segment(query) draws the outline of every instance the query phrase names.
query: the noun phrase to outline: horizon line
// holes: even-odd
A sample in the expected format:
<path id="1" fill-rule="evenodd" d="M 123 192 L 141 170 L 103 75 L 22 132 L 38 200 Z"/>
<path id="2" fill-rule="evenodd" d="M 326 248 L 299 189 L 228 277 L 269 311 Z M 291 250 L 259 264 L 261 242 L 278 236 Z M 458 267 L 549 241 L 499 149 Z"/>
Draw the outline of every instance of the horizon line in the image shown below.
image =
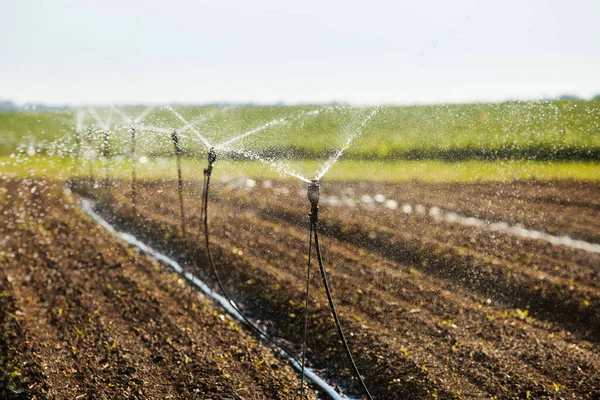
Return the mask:
<path id="1" fill-rule="evenodd" d="M 147 102 L 141 101 L 113 102 L 83 102 L 71 103 L 35 101 L 22 102 L 0 97 L 0 103 L 12 103 L 18 110 L 32 106 L 37 107 L 73 109 L 88 107 L 100 108 L 109 107 L 141 107 L 169 105 L 176 106 L 196 106 L 200 107 L 223 106 L 293 106 L 326 105 L 332 104 L 362 106 L 424 106 L 447 105 L 476 104 L 499 104 L 503 103 L 536 102 L 567 100 L 578 101 L 592 101 L 600 98 L 600 93 L 589 96 L 582 96 L 572 93 L 566 93 L 556 96 L 520 97 L 508 97 L 504 99 L 475 99 L 471 101 L 460 100 L 452 101 L 406 101 L 364 102 L 364 103 L 340 100 L 320 101 L 237 101 L 230 100 L 216 101 L 173 101 L 157 102 L 151 101 Z"/>

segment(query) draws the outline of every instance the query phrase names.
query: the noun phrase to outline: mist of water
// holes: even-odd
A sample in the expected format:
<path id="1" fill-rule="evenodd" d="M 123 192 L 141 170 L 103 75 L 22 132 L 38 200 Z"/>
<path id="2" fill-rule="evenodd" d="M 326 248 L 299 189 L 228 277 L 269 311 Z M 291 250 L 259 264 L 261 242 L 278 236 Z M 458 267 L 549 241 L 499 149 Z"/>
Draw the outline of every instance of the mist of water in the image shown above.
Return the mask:
<path id="1" fill-rule="evenodd" d="M 230 139 L 220 144 L 215 147 L 217 149 L 226 149 L 230 150 L 230 146 L 236 142 L 240 141 L 245 138 L 249 136 L 257 133 L 268 128 L 292 123 L 306 117 L 319 115 L 323 110 L 327 109 L 331 109 L 331 107 L 324 107 L 316 110 L 304 111 L 295 116 L 291 118 L 283 118 L 274 119 L 268 122 L 261 126 L 241 134 Z"/>
<path id="2" fill-rule="evenodd" d="M 134 122 L 133 118 L 132 118 L 123 111 L 115 107 L 111 107 L 111 109 L 124 119 L 128 124 L 132 124 L 132 126 Z"/>
<path id="3" fill-rule="evenodd" d="M 155 106 L 150 106 L 152 107 L 149 107 L 141 113 L 136 117 L 134 118 L 133 122 L 134 124 L 138 124 L 142 122 L 155 108 Z"/>
<path id="4" fill-rule="evenodd" d="M 331 157 L 327 160 L 325 164 L 318 174 L 317 174 L 315 179 L 320 180 L 331 168 L 340 158 L 347 149 L 349 148 L 353 141 L 359 137 L 372 118 L 376 115 L 379 110 L 380 106 L 376 106 L 373 110 L 361 123 L 357 130 L 352 133 L 347 139 L 343 146 Z"/>
<path id="5" fill-rule="evenodd" d="M 260 151 L 249 149 L 243 143 L 245 139 L 271 128 L 286 126 L 290 126 L 298 122 L 303 122 L 308 118 L 316 117 L 325 112 L 363 110 L 363 108 L 335 106 L 324 106 L 317 109 L 302 111 L 292 116 L 275 118 L 261 125 L 230 138 L 220 143 L 213 144 L 211 140 L 196 127 L 214 119 L 220 113 L 224 112 L 224 109 L 205 114 L 193 120 L 189 121 L 170 105 L 161 106 L 183 124 L 179 127 L 167 128 L 150 124 L 141 125 L 141 122 L 151 114 L 155 107 L 149 107 L 134 117 L 116 107 L 110 108 L 107 116 L 104 121 L 93 107 L 87 110 L 101 130 L 108 132 L 111 127 L 114 113 L 119 115 L 121 119 L 132 126 L 137 126 L 147 132 L 163 135 L 169 135 L 175 130 L 180 134 L 187 131 L 193 132 L 196 138 L 207 148 L 239 155 L 245 159 L 262 163 L 281 175 L 295 178 L 306 183 L 310 182 L 310 178 L 301 173 L 290 165 L 288 161 L 283 158 L 262 155 Z M 345 129 L 351 131 L 342 144 L 317 170 L 314 176 L 315 179 L 322 179 L 338 161 L 344 153 L 362 134 L 364 129 L 379 111 L 379 107 L 375 107 L 360 122 L 356 128 L 351 128 L 354 122 L 350 121 Z M 83 130 L 83 117 L 78 117 L 77 128 Z M 277 136 L 268 138 L 270 140 L 277 140 Z"/>
<path id="6" fill-rule="evenodd" d="M 84 120 L 86 115 L 85 112 L 80 110 L 80 111 L 77 112 L 76 117 L 76 122 L 75 129 L 77 133 L 82 133 L 84 129 Z"/>
<path id="7" fill-rule="evenodd" d="M 182 130 L 189 129 L 195 133 L 205 146 L 210 150 L 213 146 L 208 139 L 192 126 L 192 123 L 188 122 L 184 117 L 171 106 L 165 106 L 165 110 L 166 109 L 173 113 L 180 121 L 184 123 L 184 126 L 180 129 Z"/>
<path id="8" fill-rule="evenodd" d="M 296 178 L 303 182 L 310 183 L 310 180 L 291 168 L 291 167 L 285 164 L 282 160 L 278 160 L 261 156 L 249 150 L 237 149 L 230 149 L 228 150 L 235 153 L 241 155 L 248 160 L 257 161 L 267 165 L 272 169 L 279 174 L 283 176 L 287 176 Z"/>

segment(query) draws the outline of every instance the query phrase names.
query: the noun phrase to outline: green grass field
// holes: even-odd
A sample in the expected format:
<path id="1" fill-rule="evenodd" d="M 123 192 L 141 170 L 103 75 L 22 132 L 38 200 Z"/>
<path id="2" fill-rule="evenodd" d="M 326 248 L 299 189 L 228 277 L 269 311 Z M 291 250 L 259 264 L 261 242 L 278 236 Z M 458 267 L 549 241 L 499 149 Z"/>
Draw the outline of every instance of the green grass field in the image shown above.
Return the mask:
<path id="1" fill-rule="evenodd" d="M 540 180 L 565 179 L 600 181 L 600 163 L 572 161 L 532 161 L 512 160 L 503 162 L 475 160 L 455 162 L 425 160 L 417 161 L 407 160 L 401 161 L 340 160 L 325 177 L 325 180 L 336 180 L 355 181 L 366 180 L 395 182 L 417 180 L 432 182 L 443 182 L 508 181 L 522 179 L 536 179 Z M 86 162 L 77 162 L 71 159 L 41 156 L 20 158 L 17 162 L 14 158 L 0 156 L 0 179 L 23 177 L 44 177 L 56 179 L 66 179 L 72 177 L 84 177 L 89 175 L 90 165 Z M 234 179 L 244 177 L 270 179 L 296 179 L 291 177 L 283 177 L 267 165 L 259 162 L 248 161 L 218 160 L 213 173 L 216 179 Z M 136 163 L 137 177 L 141 179 L 176 179 L 175 158 L 150 159 L 144 164 Z M 202 172 L 206 165 L 204 160 L 184 159 L 182 169 L 185 180 L 202 180 Z M 320 166 L 319 162 L 295 160 L 290 162 L 290 167 L 311 179 Z M 127 161 L 110 163 L 110 175 L 115 178 L 131 179 L 131 163 Z M 105 165 L 98 160 L 91 166 L 94 176 L 104 178 Z"/>
<path id="2" fill-rule="evenodd" d="M 494 104 L 482 104 L 382 107 L 351 144 L 324 179 L 399 181 L 420 179 L 426 181 L 461 181 L 531 179 L 565 179 L 600 180 L 600 100 L 562 100 L 542 102 L 510 102 Z M 366 116 L 373 110 L 332 106 L 241 106 L 237 107 L 178 107 L 177 111 L 213 144 L 221 143 L 237 135 L 281 118 L 292 119 L 290 124 L 271 126 L 234 144 L 234 148 L 248 150 L 260 156 L 276 160 L 307 178 L 313 178 L 325 159 L 343 146 L 349 136 L 359 131 Z M 114 176 L 128 178 L 130 167 L 131 136 L 126 118 L 110 109 L 99 109 L 95 114 L 87 112 L 80 121 L 80 134 L 76 128 L 76 111 L 0 113 L 0 173 L 4 177 L 31 176 L 68 177 L 86 175 L 88 170 L 74 164 L 73 158 L 104 153 L 103 124 L 110 120 L 111 132 L 108 140 L 111 172 Z M 179 129 L 180 142 L 186 156 L 184 171 L 187 179 L 201 179 L 207 149 L 194 131 L 181 129 L 184 124 L 175 114 L 165 108 L 155 108 L 137 130 L 137 158 L 143 156 L 149 160 L 146 164 L 138 164 L 138 176 L 143 179 L 173 178 L 174 174 L 173 145 L 168 130 Z M 217 175 L 235 177 L 241 176 L 275 178 L 281 176 L 265 163 L 240 161 L 238 152 L 219 152 Z M 133 117 L 144 109 L 125 108 L 121 111 Z M 96 160 L 94 169 L 98 174 L 103 168 L 100 160 Z M 154 131 L 156 127 L 163 129 L 162 133 Z M 235 156 L 239 159 L 222 159 Z"/>
<path id="3" fill-rule="evenodd" d="M 494 104 L 480 104 L 382 107 L 379 112 L 365 128 L 363 133 L 344 153 L 344 159 L 389 160 L 418 160 L 423 159 L 452 161 L 476 159 L 600 160 L 600 100 L 561 100 L 541 102 L 510 102 Z M 356 132 L 367 111 L 338 110 L 298 119 L 290 125 L 269 128 L 240 142 L 238 146 L 266 155 L 280 155 L 290 158 L 319 159 L 334 151 L 344 143 L 348 134 Z M 7 155 L 15 152 L 18 146 L 35 147 L 48 154 L 64 153 L 76 148 L 78 141 L 84 142 L 88 137 L 75 135 L 75 112 L 62 111 L 35 113 L 0 113 L 0 154 Z M 281 117 L 293 117 L 304 111 L 315 110 L 316 106 L 283 106 L 279 107 L 241 106 L 228 108 L 204 107 L 199 108 L 183 107 L 176 109 L 188 120 L 202 120 L 194 126 L 213 143 L 217 143 Z M 173 150 L 168 135 L 153 133 L 143 129 L 138 133 L 139 145 L 138 153 L 150 156 L 169 156 Z M 181 128 L 184 124 L 167 110 L 157 109 L 148 116 L 144 123 L 166 129 Z M 193 132 L 181 132 L 182 145 L 188 155 L 201 156 L 206 150 Z M 129 150 L 129 133 L 122 127 L 111 135 L 111 148 L 113 153 L 126 154 Z M 89 114 L 83 121 L 83 127 L 93 127 L 92 141 L 98 146 L 102 139 L 99 123 Z M 111 121 L 120 125 L 129 125 L 115 113 Z M 106 120 L 110 112 L 106 110 L 98 110 L 99 119 Z M 143 109 L 123 109 L 130 115 L 135 115 Z"/>

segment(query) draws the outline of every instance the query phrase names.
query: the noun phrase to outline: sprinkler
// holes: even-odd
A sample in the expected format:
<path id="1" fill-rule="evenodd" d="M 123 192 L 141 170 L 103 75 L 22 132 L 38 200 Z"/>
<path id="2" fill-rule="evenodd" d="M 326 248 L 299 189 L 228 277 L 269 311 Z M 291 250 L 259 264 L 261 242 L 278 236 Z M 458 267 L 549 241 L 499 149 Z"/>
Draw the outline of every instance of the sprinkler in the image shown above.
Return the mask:
<path id="1" fill-rule="evenodd" d="M 304 365 L 308 319 L 309 282 L 310 278 L 310 256 L 312 252 L 312 240 L 313 234 L 317 258 L 324 286 L 327 296 L 330 308 L 333 315 L 338 334 L 343 345 L 355 375 L 359 381 L 368 399 L 373 399 L 356 365 L 342 329 L 341 323 L 335 307 L 323 262 L 319 243 L 318 228 L 318 213 L 319 209 L 318 205 L 320 197 L 320 183 L 318 179 L 312 179 L 308 185 L 307 194 L 311 207 L 310 220 L 310 231 L 309 250 L 307 279 L 305 305 L 305 325 L 302 361 L 302 371 L 304 370 Z M 304 372 L 302 372 L 301 381 L 301 396 L 303 396 L 304 385 L 303 387 Z"/>
<path id="2" fill-rule="evenodd" d="M 214 147 L 211 147 L 208 153 L 208 165 L 206 169 L 205 168 L 204 173 L 206 176 L 210 176 L 212 172 L 213 165 L 216 160 L 216 152 Z"/>
<path id="3" fill-rule="evenodd" d="M 318 212 L 319 208 L 318 205 L 320 197 L 320 184 L 318 179 L 314 179 L 310 181 L 307 190 L 307 196 L 311 205 L 311 209 L 310 218 L 311 224 L 318 224 Z"/>

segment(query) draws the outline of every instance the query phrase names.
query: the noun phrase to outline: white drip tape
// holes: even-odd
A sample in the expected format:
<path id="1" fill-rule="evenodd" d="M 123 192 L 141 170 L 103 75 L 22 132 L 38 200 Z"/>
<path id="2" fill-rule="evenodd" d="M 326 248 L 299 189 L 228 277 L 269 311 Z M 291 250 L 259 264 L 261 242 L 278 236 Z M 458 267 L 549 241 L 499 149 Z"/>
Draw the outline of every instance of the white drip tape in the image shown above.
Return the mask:
<path id="1" fill-rule="evenodd" d="M 462 215 L 455 212 L 447 211 L 435 206 L 429 208 L 420 204 L 411 204 L 405 203 L 401 205 L 395 200 L 387 198 L 379 193 L 373 196 L 364 194 L 357 200 L 347 196 L 322 196 L 324 202 L 331 206 L 353 206 L 356 204 L 361 204 L 367 209 L 375 209 L 375 205 L 383 206 L 391 210 L 399 210 L 406 214 L 410 214 L 414 213 L 422 215 L 427 215 L 438 222 L 442 222 L 458 223 L 467 226 L 476 227 L 509 234 L 522 237 L 528 239 L 545 241 L 554 244 L 594 253 L 600 253 L 600 244 L 574 239 L 567 235 L 561 236 L 553 235 L 542 231 L 526 229 L 521 224 L 513 225 L 501 221 L 495 222 L 491 222 L 481 219 L 475 217 Z"/>
<path id="2" fill-rule="evenodd" d="M 445 221 L 443 222 L 458 223 L 467 226 L 477 227 L 493 231 L 505 233 L 533 240 L 542 240 L 554 244 L 594 253 L 600 253 L 600 244 L 593 243 L 572 238 L 566 235 L 562 236 L 557 236 L 541 231 L 527 229 L 520 225 L 511 225 L 505 222 L 489 222 L 485 220 L 470 216 L 465 216 L 455 212 L 447 211 L 435 206 L 428 209 L 424 206 L 419 204 L 413 205 L 406 203 L 401 206 L 401 211 L 407 214 L 416 213 L 423 215 L 428 215 L 438 222 Z"/>
<path id="3" fill-rule="evenodd" d="M 119 231 L 93 210 L 94 203 L 88 199 L 81 199 L 81 209 L 105 229 L 126 242 L 138 248 L 143 252 L 171 267 L 174 271 L 180 274 L 184 272 L 183 268 L 174 260 L 147 245 L 129 233 Z M 187 280 L 197 287 L 205 294 L 215 300 L 232 316 L 244 324 L 245 323 L 242 317 L 232 304 L 224 297 L 214 291 L 202 281 L 189 272 L 185 272 L 183 275 Z M 306 377 L 335 400 L 351 399 L 345 395 L 340 394 L 331 386 L 321 378 L 310 368 L 305 368 L 304 371 Z M 278 346 L 277 351 L 279 355 L 287 360 L 296 370 L 301 371 L 301 364 L 289 356 Z M 263 339 L 268 337 L 266 333 L 260 333 Z"/>
<path id="4" fill-rule="evenodd" d="M 505 222 L 489 222 L 478 218 L 465 216 L 452 212 L 446 212 L 436 207 L 431 207 L 428 214 L 437 221 L 445 221 L 455 223 L 459 223 L 463 225 L 483 228 L 498 232 L 506 233 L 525 238 L 535 240 L 542 240 L 554 244 L 594 253 L 600 253 L 600 244 L 592 243 L 581 240 L 574 239 L 568 236 L 555 236 L 542 231 L 525 229 L 521 226 L 517 225 L 512 226 Z"/>

